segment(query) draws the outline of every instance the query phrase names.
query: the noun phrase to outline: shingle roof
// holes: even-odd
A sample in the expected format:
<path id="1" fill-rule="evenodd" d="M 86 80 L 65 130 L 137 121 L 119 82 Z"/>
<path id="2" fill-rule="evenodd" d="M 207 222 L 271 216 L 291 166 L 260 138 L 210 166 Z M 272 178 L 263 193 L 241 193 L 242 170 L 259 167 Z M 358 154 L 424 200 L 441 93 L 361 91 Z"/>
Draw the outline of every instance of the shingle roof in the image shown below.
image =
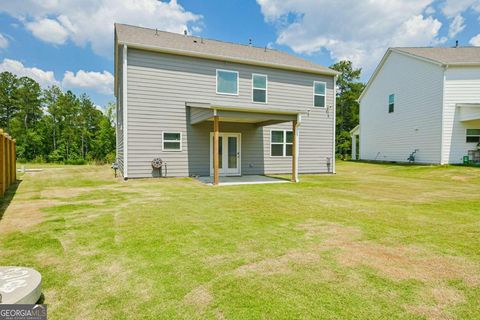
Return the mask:
<path id="1" fill-rule="evenodd" d="M 444 64 L 453 65 L 457 65 L 480 64 L 480 47 L 460 47 L 456 48 L 438 47 L 435 48 L 431 47 L 399 47 L 391 49 L 424 58 L 432 60 Z"/>
<path id="2" fill-rule="evenodd" d="M 115 24 L 115 29 L 118 43 L 126 44 L 135 47 L 150 48 L 148 49 L 188 55 L 231 61 L 249 64 L 262 65 L 274 68 L 297 70 L 299 71 L 333 75 L 339 73 L 334 70 L 311 62 L 296 56 L 283 52 L 266 48 L 261 48 L 252 46 L 214 40 L 202 38 L 194 36 L 186 36 L 179 34 L 152 29 L 122 24 Z"/>

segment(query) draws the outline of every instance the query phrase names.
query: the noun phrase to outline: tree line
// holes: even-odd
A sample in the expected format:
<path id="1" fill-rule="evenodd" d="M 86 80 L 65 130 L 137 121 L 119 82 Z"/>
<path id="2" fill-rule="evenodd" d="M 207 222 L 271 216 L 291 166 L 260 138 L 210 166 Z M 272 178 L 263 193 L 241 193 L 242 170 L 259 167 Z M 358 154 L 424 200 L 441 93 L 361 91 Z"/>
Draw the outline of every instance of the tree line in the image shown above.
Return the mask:
<path id="1" fill-rule="evenodd" d="M 9 72 L 1 72 L 0 77 L 0 127 L 17 140 L 17 157 L 19 162 L 58 162 L 74 164 L 79 164 L 89 162 L 115 162 L 115 103 L 108 103 L 105 113 L 98 109 L 86 94 L 76 95 L 70 91 L 65 92 L 55 85 L 43 90 L 36 81 L 28 77 L 19 77 Z"/>
<path id="2" fill-rule="evenodd" d="M 354 69 L 351 61 L 340 61 L 331 66 L 331 68 L 341 73 L 337 80 L 336 118 L 336 151 L 337 155 L 344 159 L 349 159 L 351 154 L 351 140 L 350 131 L 359 124 L 359 105 L 358 100 L 365 87 L 365 84 L 359 81 L 361 76 L 361 68 L 357 69 Z"/>

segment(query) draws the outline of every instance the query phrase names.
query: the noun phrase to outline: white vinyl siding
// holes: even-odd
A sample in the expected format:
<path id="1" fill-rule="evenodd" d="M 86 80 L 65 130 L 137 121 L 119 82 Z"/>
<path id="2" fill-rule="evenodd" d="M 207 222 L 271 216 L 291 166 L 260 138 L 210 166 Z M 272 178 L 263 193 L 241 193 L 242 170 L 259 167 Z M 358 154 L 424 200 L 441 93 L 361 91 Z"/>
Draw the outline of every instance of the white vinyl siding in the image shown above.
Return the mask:
<path id="1" fill-rule="evenodd" d="M 419 150 L 416 155 L 416 162 L 425 163 L 439 163 L 441 154 L 442 116 L 443 67 L 401 54 L 392 52 L 365 93 L 360 103 L 360 159 L 367 160 L 407 162 L 407 158 L 415 149 Z M 388 98 L 394 92 L 394 112 L 389 114 L 387 108 Z"/>
<path id="2" fill-rule="evenodd" d="M 480 120 L 468 121 L 459 121 L 460 111 L 456 104 L 466 104 L 471 103 L 476 104 L 480 104 L 480 67 L 451 67 L 445 70 L 444 112 L 443 129 L 442 156 L 442 163 L 462 163 L 463 156 L 467 155 L 468 151 L 476 148 L 475 143 L 466 143 L 466 129 L 476 129 L 480 128 Z"/>
<path id="3" fill-rule="evenodd" d="M 267 89 L 268 87 L 268 79 L 267 75 L 256 74 L 252 74 L 252 101 L 254 102 L 263 103 L 267 103 L 268 99 L 267 95 L 268 95 Z"/>
<path id="4" fill-rule="evenodd" d="M 239 93 L 239 73 L 236 71 L 216 69 L 216 94 L 236 95 L 240 94 Z"/>

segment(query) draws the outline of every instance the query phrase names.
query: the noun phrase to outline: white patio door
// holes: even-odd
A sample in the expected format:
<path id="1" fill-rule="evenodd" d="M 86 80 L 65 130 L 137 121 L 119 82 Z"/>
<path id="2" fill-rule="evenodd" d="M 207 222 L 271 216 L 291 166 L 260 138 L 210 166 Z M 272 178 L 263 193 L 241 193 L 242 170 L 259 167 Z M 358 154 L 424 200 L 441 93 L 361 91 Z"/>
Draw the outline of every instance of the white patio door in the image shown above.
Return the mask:
<path id="1" fill-rule="evenodd" d="M 228 176 L 241 175 L 241 133 L 219 133 L 219 175 Z M 213 133 L 210 133 L 210 174 L 213 175 Z"/>

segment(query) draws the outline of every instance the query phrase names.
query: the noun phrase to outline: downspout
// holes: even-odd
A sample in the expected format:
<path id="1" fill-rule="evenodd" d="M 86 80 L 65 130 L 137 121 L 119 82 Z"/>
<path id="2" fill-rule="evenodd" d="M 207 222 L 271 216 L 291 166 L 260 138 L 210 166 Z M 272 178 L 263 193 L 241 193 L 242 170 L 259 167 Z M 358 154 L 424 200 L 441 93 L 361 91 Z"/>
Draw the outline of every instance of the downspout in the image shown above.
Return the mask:
<path id="1" fill-rule="evenodd" d="M 299 168 L 298 164 L 299 162 L 299 143 L 300 143 L 299 139 L 301 120 L 302 122 L 301 114 L 297 114 L 297 119 L 295 129 L 295 137 L 296 141 L 295 146 L 295 182 L 299 183 L 299 174 L 298 176 Z"/>
<path id="2" fill-rule="evenodd" d="M 127 45 L 123 45 L 123 66 L 122 71 L 123 75 L 122 88 L 123 93 L 122 97 L 123 101 L 123 144 L 124 149 L 123 151 L 124 155 L 123 170 L 123 174 L 124 180 L 128 180 L 128 108 L 127 77 L 127 70 L 128 66 L 127 61 Z"/>
<path id="3" fill-rule="evenodd" d="M 335 75 L 334 79 L 333 94 L 333 105 L 332 136 L 332 173 L 336 174 L 336 95 L 337 81 L 338 75 Z"/>

